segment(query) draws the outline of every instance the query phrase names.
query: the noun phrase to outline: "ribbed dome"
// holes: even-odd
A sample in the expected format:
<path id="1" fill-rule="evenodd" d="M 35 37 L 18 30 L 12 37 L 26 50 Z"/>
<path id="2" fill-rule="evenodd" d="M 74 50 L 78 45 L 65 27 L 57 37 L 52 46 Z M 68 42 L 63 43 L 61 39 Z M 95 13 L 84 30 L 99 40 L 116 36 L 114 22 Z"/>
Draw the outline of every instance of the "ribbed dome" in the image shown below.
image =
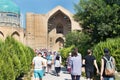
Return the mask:
<path id="1" fill-rule="evenodd" d="M 0 12 L 10 12 L 18 14 L 20 14 L 20 8 L 11 0 L 0 0 Z"/>

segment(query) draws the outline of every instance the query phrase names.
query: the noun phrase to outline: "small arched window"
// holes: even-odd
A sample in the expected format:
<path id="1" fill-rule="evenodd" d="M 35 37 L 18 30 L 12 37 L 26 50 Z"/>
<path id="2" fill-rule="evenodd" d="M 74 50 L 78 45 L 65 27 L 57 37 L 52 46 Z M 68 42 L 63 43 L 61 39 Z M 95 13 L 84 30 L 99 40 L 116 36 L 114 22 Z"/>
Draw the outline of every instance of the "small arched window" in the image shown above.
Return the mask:
<path id="1" fill-rule="evenodd" d="M 63 35 L 63 25 L 62 24 L 58 24 L 56 28 L 56 33 L 62 33 Z"/>

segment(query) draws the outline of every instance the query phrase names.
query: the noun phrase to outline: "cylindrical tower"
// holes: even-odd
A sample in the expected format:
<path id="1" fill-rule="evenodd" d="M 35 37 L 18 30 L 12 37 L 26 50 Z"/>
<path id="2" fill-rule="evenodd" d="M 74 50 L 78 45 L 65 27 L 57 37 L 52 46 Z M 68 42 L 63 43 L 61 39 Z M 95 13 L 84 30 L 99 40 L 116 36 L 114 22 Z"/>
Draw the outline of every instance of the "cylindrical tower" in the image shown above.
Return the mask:
<path id="1" fill-rule="evenodd" d="M 11 0 L 0 0 L 0 27 L 4 26 L 8 26 L 9 28 L 9 26 L 16 27 L 20 27 L 20 8 Z"/>

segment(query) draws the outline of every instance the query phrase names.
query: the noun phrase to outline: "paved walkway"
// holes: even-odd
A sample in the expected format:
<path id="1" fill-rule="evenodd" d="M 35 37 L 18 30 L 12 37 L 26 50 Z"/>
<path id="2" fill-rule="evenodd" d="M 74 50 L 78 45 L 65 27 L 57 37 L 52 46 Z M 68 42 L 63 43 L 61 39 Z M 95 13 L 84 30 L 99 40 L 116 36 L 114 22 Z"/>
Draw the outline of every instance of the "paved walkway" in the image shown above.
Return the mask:
<path id="1" fill-rule="evenodd" d="M 46 73 L 46 74 L 43 78 L 43 80 L 71 80 L 71 78 L 70 73 L 69 75 L 63 66 L 60 73 L 60 76 L 55 76 L 55 72 L 53 67 L 51 75 L 50 73 Z M 84 78 L 82 76 L 80 80 L 87 80 Z M 35 80 L 33 78 L 30 80 Z"/>

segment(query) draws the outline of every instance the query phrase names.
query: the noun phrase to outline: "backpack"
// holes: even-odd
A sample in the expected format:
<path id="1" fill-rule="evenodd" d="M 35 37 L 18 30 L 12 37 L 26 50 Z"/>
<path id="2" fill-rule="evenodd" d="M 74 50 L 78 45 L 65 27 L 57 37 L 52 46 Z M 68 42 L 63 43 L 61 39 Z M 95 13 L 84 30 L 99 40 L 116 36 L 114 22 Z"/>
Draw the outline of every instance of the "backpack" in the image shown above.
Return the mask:
<path id="1" fill-rule="evenodd" d="M 109 76 L 113 76 L 115 72 L 115 66 L 113 62 L 113 57 L 110 57 L 109 61 L 106 57 L 102 57 L 106 60 L 105 73 L 105 75 Z"/>

